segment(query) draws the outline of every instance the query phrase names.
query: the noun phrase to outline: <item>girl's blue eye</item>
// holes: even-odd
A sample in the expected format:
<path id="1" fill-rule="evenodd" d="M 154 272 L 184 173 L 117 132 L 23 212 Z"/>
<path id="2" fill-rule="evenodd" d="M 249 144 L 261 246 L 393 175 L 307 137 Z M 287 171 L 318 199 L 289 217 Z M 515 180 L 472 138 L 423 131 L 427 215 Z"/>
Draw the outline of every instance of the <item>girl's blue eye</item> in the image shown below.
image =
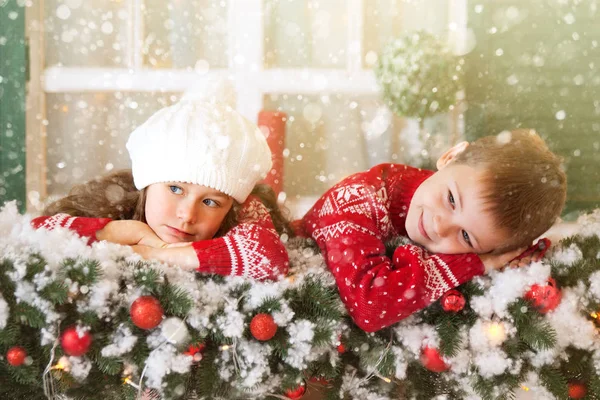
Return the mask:
<path id="1" fill-rule="evenodd" d="M 220 205 L 219 203 L 211 199 L 204 199 L 203 202 L 206 205 L 210 207 L 219 207 Z"/>
<path id="2" fill-rule="evenodd" d="M 452 206 L 453 208 L 455 205 L 455 201 L 453 195 L 451 191 L 449 191 L 448 194 L 448 200 Z"/>
<path id="3" fill-rule="evenodd" d="M 472 242 L 471 244 L 470 238 L 467 232 L 463 230 L 462 231 L 462 235 L 464 239 L 470 247 L 473 247 Z"/>
<path id="4" fill-rule="evenodd" d="M 170 189 L 172 193 L 177 194 L 181 194 L 183 193 L 183 189 L 179 187 L 174 185 L 170 185 L 169 188 Z"/>

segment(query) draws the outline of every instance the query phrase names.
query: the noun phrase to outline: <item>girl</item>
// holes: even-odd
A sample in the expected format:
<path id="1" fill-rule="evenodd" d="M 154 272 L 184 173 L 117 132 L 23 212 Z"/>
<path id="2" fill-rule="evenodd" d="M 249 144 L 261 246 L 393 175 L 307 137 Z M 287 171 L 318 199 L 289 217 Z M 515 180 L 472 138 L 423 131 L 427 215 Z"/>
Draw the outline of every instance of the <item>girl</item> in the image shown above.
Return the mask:
<path id="1" fill-rule="evenodd" d="M 244 276 L 259 280 L 276 279 L 288 271 L 288 255 L 278 235 L 287 230 L 286 221 L 276 203 L 275 193 L 267 186 L 257 184 L 271 170 L 271 154 L 262 132 L 218 97 L 183 100 L 176 104 L 158 111 L 131 134 L 126 146 L 132 162 L 132 170 L 120 172 L 74 187 L 68 196 L 49 205 L 42 216 L 32 220 L 34 227 L 48 228 L 65 227 L 92 241 L 101 240 L 130 246 L 142 256 L 200 272 Z"/>

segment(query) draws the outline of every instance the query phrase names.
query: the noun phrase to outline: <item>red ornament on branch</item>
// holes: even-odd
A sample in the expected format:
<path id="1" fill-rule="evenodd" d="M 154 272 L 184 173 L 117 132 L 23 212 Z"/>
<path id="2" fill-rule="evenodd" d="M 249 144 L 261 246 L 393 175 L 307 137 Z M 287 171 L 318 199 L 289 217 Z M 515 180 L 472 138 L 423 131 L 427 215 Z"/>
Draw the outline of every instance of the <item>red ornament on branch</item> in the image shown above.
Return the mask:
<path id="1" fill-rule="evenodd" d="M 442 372 L 447 371 L 450 367 L 445 363 L 437 349 L 430 347 L 425 347 L 422 351 L 420 360 L 423 366 L 429 370 L 433 372 Z"/>
<path id="2" fill-rule="evenodd" d="M 305 394 L 306 388 L 304 383 L 303 383 L 298 386 L 298 387 L 294 389 L 290 389 L 285 392 L 285 395 L 289 398 L 294 400 L 299 399 Z"/>
<path id="3" fill-rule="evenodd" d="M 189 345 L 188 350 L 184 352 L 184 354 L 193 356 L 194 355 L 198 353 L 202 353 L 206 347 L 204 343 L 195 343 L 197 344 Z"/>
<path id="4" fill-rule="evenodd" d="M 546 285 L 542 285 L 534 284 L 531 288 L 525 295 L 525 299 L 529 300 L 538 311 L 543 314 L 547 313 L 555 309 L 561 303 L 562 294 L 555 281 L 553 278 L 550 277 Z"/>
<path id="5" fill-rule="evenodd" d="M 326 386 L 330 384 L 331 382 L 331 380 L 324 378 L 326 377 L 320 376 L 318 377 L 314 376 L 309 379 L 310 383 L 311 382 L 319 385 Z"/>
<path id="6" fill-rule="evenodd" d="M 444 311 L 449 312 L 458 312 L 462 310 L 466 304 L 465 296 L 457 290 L 453 289 L 446 292 L 442 297 L 440 301 L 442 307 Z"/>
<path id="7" fill-rule="evenodd" d="M 250 324 L 250 331 L 254 338 L 261 341 L 265 341 L 269 340 L 274 337 L 277 331 L 277 327 L 272 316 L 268 314 L 262 313 L 254 316 Z"/>
<path id="8" fill-rule="evenodd" d="M 19 346 L 14 346 L 9 349 L 6 355 L 7 362 L 12 366 L 16 367 L 20 366 L 24 363 L 27 356 L 25 349 Z"/>
<path id="9" fill-rule="evenodd" d="M 195 343 L 197 344 L 189 345 L 188 350 L 183 353 L 186 355 L 188 355 L 193 357 L 193 362 L 197 362 L 201 361 L 203 357 L 202 353 L 206 347 L 204 343 Z"/>
<path id="10" fill-rule="evenodd" d="M 580 382 L 572 382 L 568 383 L 568 394 L 571 399 L 581 399 L 585 397 L 587 393 L 587 390 L 586 385 Z"/>
<path id="11" fill-rule="evenodd" d="M 160 324 L 164 316 L 164 311 L 159 301 L 155 298 L 151 296 L 141 296 L 133 302 L 130 308 L 130 314 L 132 322 L 139 328 L 148 330 L 154 328 Z"/>
<path id="12" fill-rule="evenodd" d="M 87 353 L 92 342 L 92 336 L 89 331 L 78 330 L 76 326 L 72 326 L 64 331 L 61 336 L 60 342 L 64 352 L 70 356 L 81 356 Z"/>

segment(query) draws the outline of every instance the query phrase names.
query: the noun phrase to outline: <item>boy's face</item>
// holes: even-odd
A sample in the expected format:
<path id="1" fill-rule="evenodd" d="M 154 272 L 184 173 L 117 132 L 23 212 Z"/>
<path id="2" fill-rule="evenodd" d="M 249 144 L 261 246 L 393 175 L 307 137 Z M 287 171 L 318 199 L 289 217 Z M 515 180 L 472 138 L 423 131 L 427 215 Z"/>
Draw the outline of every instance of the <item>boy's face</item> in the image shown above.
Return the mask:
<path id="1" fill-rule="evenodd" d="M 422 183 L 416 190 L 409 207 L 405 227 L 409 238 L 434 253 L 452 254 L 467 253 L 488 253 L 499 247 L 510 237 L 496 227 L 496 222 L 486 208 L 482 198 L 485 188 L 481 180 L 485 171 L 468 165 L 449 163 L 458 152 L 445 154 L 438 162 L 438 171 Z M 459 152 L 467 147 L 461 143 L 462 148 Z"/>

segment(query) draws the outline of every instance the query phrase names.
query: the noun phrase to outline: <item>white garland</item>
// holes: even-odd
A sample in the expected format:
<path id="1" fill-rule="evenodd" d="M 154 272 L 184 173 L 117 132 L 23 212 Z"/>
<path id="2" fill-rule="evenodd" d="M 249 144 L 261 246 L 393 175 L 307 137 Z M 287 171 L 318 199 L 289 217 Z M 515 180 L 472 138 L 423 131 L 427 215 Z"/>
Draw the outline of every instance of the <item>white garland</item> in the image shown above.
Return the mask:
<path id="1" fill-rule="evenodd" d="M 1 292 L 0 295 L 0 330 L 5 328 L 6 327 L 9 316 L 9 307 L 7 302 L 3 298 Z"/>
<path id="2" fill-rule="evenodd" d="M 267 391 L 277 391 L 280 379 L 270 367 L 268 360 L 273 351 L 271 344 L 243 338 L 245 314 L 251 313 L 267 298 L 278 299 L 281 309 L 273 313 L 278 329 L 285 330 L 291 338 L 285 363 L 302 370 L 313 360 L 327 357 L 333 366 L 341 361 L 335 348 L 338 335 L 345 331 L 344 321 L 330 321 L 333 333 L 330 347 L 316 347 L 312 345 L 315 327 L 312 321 L 298 319 L 283 295 L 285 290 L 300 287 L 308 277 L 318 280 L 323 286 L 334 287 L 335 283 L 320 254 L 291 239 L 287 244 L 294 277 L 277 282 L 253 283 L 243 300 L 232 296 L 233 290 L 246 281 L 238 277 L 226 278 L 222 284 L 211 280 L 200 283 L 192 273 L 152 263 L 173 284 L 186 291 L 193 300 L 193 306 L 185 319 L 186 325 L 203 335 L 214 329 L 234 340 L 234 344 L 221 352 L 217 360 L 220 378 L 261 398 Z M 141 259 L 128 248 L 101 242 L 89 246 L 72 232 L 62 229 L 50 231 L 31 229 L 29 217 L 19 215 L 13 203 L 0 211 L 0 253 L 16 262 L 9 276 L 15 283 L 17 300 L 31 304 L 45 313 L 48 326 L 41 329 L 43 345 L 51 343 L 56 339 L 55 324 L 60 318 L 53 310 L 52 305 L 38 295 L 37 291 L 54 280 L 64 259 L 80 257 L 98 260 L 102 269 L 102 277 L 84 293 L 84 288 L 75 282 L 69 282 L 72 289 L 82 294 L 77 304 L 79 311 L 92 311 L 102 318 L 111 320 L 115 305 L 129 306 L 140 294 L 139 289 L 132 286 L 119 294 L 118 281 L 131 281 L 135 271 L 134 265 L 119 260 L 135 262 Z M 517 375 L 522 365 L 521 360 L 510 360 L 485 334 L 485 323 L 495 321 L 502 322 L 508 338 L 515 333 L 507 306 L 522 296 L 532 284 L 545 282 L 551 272 L 547 262 L 539 262 L 524 268 L 512 269 L 475 279 L 475 283 L 486 289 L 484 295 L 472 298 L 470 304 L 481 319 L 468 331 L 463 330 L 460 334 L 464 339 L 456 356 L 446 359 L 451 368 L 446 377 L 462 383 L 468 399 L 475 396 L 468 378 L 469 366 L 475 364 L 483 376 L 490 377 L 506 372 Z M 523 355 L 535 366 L 550 365 L 563 357 L 564 349 L 571 346 L 592 352 L 596 369 L 600 370 L 600 338 L 594 325 L 580 310 L 588 301 L 587 296 L 597 302 L 600 298 L 600 272 L 590 276 L 590 287 L 587 293 L 583 284 L 563 290 L 563 299 L 558 308 L 543 317 L 557 333 L 557 344 L 554 349 Z M 423 346 L 439 347 L 439 338 L 434 326 L 421 323 L 416 316 L 411 316 L 393 327 L 394 339 L 391 345 L 396 378 L 403 380 L 409 363 L 419 358 Z M 152 351 L 144 369 L 145 385 L 161 390 L 168 373 L 188 373 L 193 358 L 182 354 L 181 350 L 166 342 L 159 328 L 148 336 L 147 341 Z M 342 388 L 355 399 L 385 399 L 389 398 L 366 388 L 357 370 L 350 369 L 344 375 Z M 121 326 L 113 335 L 109 344 L 100 353 L 106 357 L 124 356 L 134 347 L 136 339 L 129 330 Z M 48 262 L 43 271 L 35 277 L 32 284 L 24 280 L 27 256 L 35 251 Z M 582 252 L 575 246 L 551 252 L 553 257 L 567 264 L 577 261 Z M 582 233 L 593 234 L 600 232 L 600 211 L 580 220 Z M 91 365 L 85 356 L 71 361 L 77 372 L 71 372 L 76 379 L 85 379 Z M 5 328 L 8 318 L 8 305 L 0 294 L 0 329 Z M 528 375 L 528 383 L 539 393 L 547 394 L 533 373 Z M 366 344 L 350 351 L 363 352 L 370 351 Z"/>

